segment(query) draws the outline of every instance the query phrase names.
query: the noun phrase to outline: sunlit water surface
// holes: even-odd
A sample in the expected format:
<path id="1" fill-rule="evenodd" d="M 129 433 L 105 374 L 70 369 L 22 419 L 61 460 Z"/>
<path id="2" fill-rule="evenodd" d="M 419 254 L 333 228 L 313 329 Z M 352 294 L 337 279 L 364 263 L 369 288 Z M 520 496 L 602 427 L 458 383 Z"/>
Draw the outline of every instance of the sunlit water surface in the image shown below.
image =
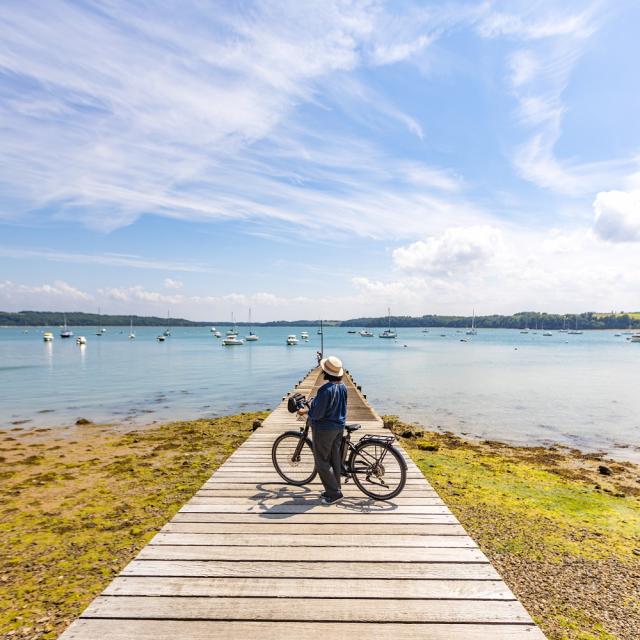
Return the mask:
<path id="1" fill-rule="evenodd" d="M 341 357 L 380 414 L 397 414 L 404 419 L 469 435 L 529 444 L 557 442 L 592 450 L 606 449 L 621 458 L 640 460 L 640 346 L 610 332 L 586 332 L 582 335 L 555 334 L 550 337 L 511 330 L 480 330 L 474 338 L 450 329 L 401 329 L 397 340 L 363 338 L 342 328 L 325 328 L 325 352 Z M 54 343 L 43 343 L 41 329 L 0 328 L 0 426 L 51 426 L 72 424 L 78 417 L 135 424 L 218 415 L 274 407 L 288 389 L 313 366 L 321 337 L 309 327 L 310 340 L 288 348 L 285 337 L 305 328 L 258 328 L 260 341 L 226 349 L 206 328 L 175 328 L 164 344 L 156 341 L 160 328 L 136 328 L 136 340 L 128 340 L 128 328 L 109 327 L 102 337 L 95 336 L 95 328 L 73 328 L 75 335 L 86 335 L 87 347 L 76 346 L 75 338 L 61 339 L 56 328 Z"/>

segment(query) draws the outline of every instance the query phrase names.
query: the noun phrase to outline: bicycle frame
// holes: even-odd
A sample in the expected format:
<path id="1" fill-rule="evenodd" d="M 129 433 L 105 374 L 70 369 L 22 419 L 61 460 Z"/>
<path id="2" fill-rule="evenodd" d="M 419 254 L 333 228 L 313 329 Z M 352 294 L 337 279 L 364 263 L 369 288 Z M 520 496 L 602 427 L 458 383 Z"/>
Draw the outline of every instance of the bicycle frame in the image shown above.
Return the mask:
<path id="1" fill-rule="evenodd" d="M 343 436 L 340 455 L 341 459 L 341 469 L 346 478 L 345 482 L 352 477 L 351 469 L 353 463 L 353 459 L 356 454 L 361 457 L 370 466 L 376 466 L 381 465 L 389 449 L 384 448 L 381 457 L 377 458 L 366 452 L 361 451 L 357 452 L 357 448 L 351 441 L 351 433 L 347 431 Z M 307 418 L 304 427 L 300 427 L 299 431 L 302 436 L 299 443 L 296 447 L 292 456 L 292 462 L 299 462 L 302 449 L 308 436 L 311 425 L 309 418 Z M 358 444 L 364 442 L 381 443 L 379 444 L 391 445 L 395 438 L 392 436 L 382 436 L 366 434 L 359 439 Z M 387 487 L 388 485 L 381 480 L 374 483 Z M 371 478 L 371 474 L 367 474 L 368 481 L 372 482 Z M 347 464 L 347 456 L 349 459 L 349 464 Z"/>

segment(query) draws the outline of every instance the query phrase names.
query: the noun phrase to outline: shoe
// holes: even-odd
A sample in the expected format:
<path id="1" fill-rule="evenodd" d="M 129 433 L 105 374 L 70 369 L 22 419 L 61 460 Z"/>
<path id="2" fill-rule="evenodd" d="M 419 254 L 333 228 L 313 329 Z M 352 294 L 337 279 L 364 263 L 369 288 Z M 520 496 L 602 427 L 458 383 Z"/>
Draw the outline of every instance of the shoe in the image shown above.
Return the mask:
<path id="1" fill-rule="evenodd" d="M 337 497 L 331 498 L 326 496 L 322 498 L 322 504 L 326 505 L 330 505 L 335 504 L 343 500 L 344 497 L 342 493 L 341 493 L 336 496 Z"/>
<path id="2" fill-rule="evenodd" d="M 328 499 L 329 496 L 327 492 L 326 491 L 322 491 L 320 495 L 323 500 L 326 499 Z"/>

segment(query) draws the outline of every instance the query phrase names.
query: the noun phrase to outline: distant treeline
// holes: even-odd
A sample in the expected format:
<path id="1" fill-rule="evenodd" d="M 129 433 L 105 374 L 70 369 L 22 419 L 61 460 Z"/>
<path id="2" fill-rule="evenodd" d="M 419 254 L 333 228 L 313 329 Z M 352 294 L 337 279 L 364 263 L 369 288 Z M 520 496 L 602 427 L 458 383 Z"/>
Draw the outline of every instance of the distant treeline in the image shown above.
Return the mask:
<path id="1" fill-rule="evenodd" d="M 474 325 L 479 328 L 504 328 L 521 329 L 526 328 L 563 329 L 622 329 L 640 329 L 640 312 L 629 313 L 607 314 L 592 312 L 565 315 L 534 312 L 521 312 L 511 315 L 498 315 L 476 316 Z M 228 321 L 218 321 L 196 322 L 180 318 L 164 318 L 152 316 L 105 315 L 77 312 L 66 312 L 67 324 L 71 326 L 128 326 L 132 318 L 135 326 L 227 326 L 232 324 Z M 0 311 L 0 326 L 58 326 L 64 323 L 64 312 L 21 311 L 13 313 Z M 404 316 L 391 316 L 391 325 L 396 328 L 407 327 L 448 327 L 463 328 L 471 325 L 472 316 L 457 316 L 425 315 L 420 317 Z M 382 327 L 387 325 L 388 320 L 386 316 L 372 318 L 358 318 L 342 321 L 332 320 L 323 322 L 325 326 L 360 327 Z M 254 323 L 255 326 L 319 326 L 320 320 L 298 320 L 296 321 L 276 321 L 261 323 Z M 247 326 L 247 322 L 238 322 L 238 326 Z"/>
<path id="2" fill-rule="evenodd" d="M 563 329 L 613 329 L 640 328 L 640 314 L 606 314 L 591 312 L 576 314 L 551 314 L 536 312 L 521 312 L 511 315 L 491 315 L 475 317 L 475 327 L 480 328 L 503 328 L 522 329 L 526 328 Z M 454 316 L 426 315 L 421 317 L 403 316 L 391 316 L 391 327 L 450 327 L 463 328 L 471 325 L 472 316 Z M 376 318 L 359 318 L 341 322 L 341 326 L 360 327 L 377 327 L 386 326 L 388 322 L 387 316 Z"/>

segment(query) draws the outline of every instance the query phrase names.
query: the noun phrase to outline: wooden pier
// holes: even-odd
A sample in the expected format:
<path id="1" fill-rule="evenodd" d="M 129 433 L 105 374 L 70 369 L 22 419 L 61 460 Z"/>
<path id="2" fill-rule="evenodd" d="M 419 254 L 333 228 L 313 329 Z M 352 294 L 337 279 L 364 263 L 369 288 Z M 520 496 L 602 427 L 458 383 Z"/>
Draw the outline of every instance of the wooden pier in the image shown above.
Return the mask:
<path id="1" fill-rule="evenodd" d="M 319 502 L 320 483 L 295 488 L 284 484 L 271 466 L 271 443 L 281 432 L 301 426 L 282 402 L 255 432 L 216 472 L 61 636 L 62 640 L 174 640 L 223 638 L 227 640 L 389 639 L 474 640 L 544 640 L 544 636 L 486 558 L 407 455 L 408 479 L 404 491 L 392 502 L 372 502 L 350 482 L 344 487 L 345 501 L 326 507 Z M 349 420 L 360 422 L 364 428 L 356 434 L 385 433 L 381 420 L 348 376 L 344 376 L 349 390 Z M 316 368 L 296 388 L 307 396 L 322 382 Z"/>

